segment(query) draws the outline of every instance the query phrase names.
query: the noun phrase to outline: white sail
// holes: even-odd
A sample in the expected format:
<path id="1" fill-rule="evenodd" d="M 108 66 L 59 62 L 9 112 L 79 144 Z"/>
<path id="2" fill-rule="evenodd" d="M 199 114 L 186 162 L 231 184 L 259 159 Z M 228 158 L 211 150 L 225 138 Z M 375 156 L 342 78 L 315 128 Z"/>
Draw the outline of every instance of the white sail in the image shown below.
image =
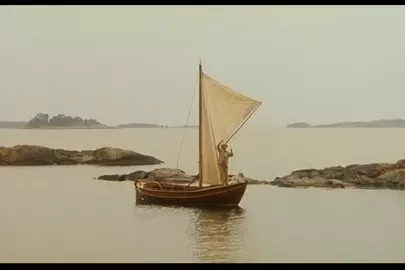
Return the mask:
<path id="1" fill-rule="evenodd" d="M 256 109 L 260 106 L 261 102 L 249 98 L 236 92 L 229 88 L 221 84 L 202 72 L 201 77 L 202 89 L 202 106 L 201 111 L 202 121 L 201 125 L 202 161 L 202 181 L 204 184 L 215 185 L 222 184 L 220 178 L 218 163 L 218 156 L 217 145 L 222 139 L 225 143 L 233 137 L 239 129 Z"/>

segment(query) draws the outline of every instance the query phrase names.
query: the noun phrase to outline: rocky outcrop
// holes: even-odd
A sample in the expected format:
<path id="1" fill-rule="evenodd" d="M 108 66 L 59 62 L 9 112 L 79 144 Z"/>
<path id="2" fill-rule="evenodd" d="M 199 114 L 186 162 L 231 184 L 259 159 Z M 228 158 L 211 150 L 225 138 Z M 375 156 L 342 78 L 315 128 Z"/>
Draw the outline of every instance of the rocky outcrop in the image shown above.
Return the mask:
<path id="1" fill-rule="evenodd" d="M 395 163 L 376 163 L 360 165 L 355 164 L 344 167 L 340 166 L 324 168 L 325 169 L 309 169 L 293 171 L 291 174 L 282 177 L 278 177 L 270 183 L 273 185 L 284 187 L 315 187 L 338 188 L 368 188 L 391 189 L 405 190 L 405 160 L 400 160 Z"/>
<path id="2" fill-rule="evenodd" d="M 46 147 L 34 145 L 17 145 L 12 147 L 0 147 L 0 166 L 32 166 L 55 165 L 69 165 L 88 164 L 110 166 L 150 165 L 164 163 L 154 157 L 127 150 L 117 148 L 105 147 L 93 150 L 76 151 L 72 150 L 54 149 Z"/>
<path id="3" fill-rule="evenodd" d="M 96 178 L 100 180 L 115 181 L 125 181 L 127 180 L 132 181 L 136 180 L 147 179 L 153 181 L 160 181 L 182 183 L 189 183 L 194 180 L 197 180 L 198 176 L 196 175 L 188 175 L 183 171 L 179 169 L 171 168 L 159 168 L 148 172 L 142 171 L 137 171 L 127 174 L 118 174 L 102 175 Z M 262 181 L 245 177 L 245 180 L 250 184 L 270 184 L 266 181 Z M 231 180 L 234 175 L 230 175 Z"/>
<path id="4" fill-rule="evenodd" d="M 132 172 L 128 174 L 116 174 L 102 175 L 96 178 L 100 180 L 117 181 L 124 181 L 128 180 L 131 181 L 144 179 L 148 179 L 154 181 L 176 181 L 183 182 L 187 181 L 187 182 L 192 180 L 194 176 L 190 176 L 185 174 L 185 172 L 179 169 L 163 168 L 158 168 L 160 169 L 155 169 L 151 171 L 147 172 L 140 170 Z"/>

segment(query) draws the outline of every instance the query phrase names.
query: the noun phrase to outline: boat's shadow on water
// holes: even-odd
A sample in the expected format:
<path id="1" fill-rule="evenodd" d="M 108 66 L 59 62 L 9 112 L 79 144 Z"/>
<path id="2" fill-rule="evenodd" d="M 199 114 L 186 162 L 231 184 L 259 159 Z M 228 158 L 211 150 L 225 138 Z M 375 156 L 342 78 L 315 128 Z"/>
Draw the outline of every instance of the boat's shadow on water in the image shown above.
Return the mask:
<path id="1" fill-rule="evenodd" d="M 190 218 L 187 232 L 188 234 L 190 251 L 197 261 L 204 262 L 237 262 L 244 261 L 246 255 L 244 252 L 245 248 L 244 235 L 246 227 L 246 210 L 240 207 L 230 208 L 193 207 L 156 206 L 146 205 L 138 205 L 135 208 L 142 209 L 142 212 L 150 210 L 153 211 L 185 211 Z"/>

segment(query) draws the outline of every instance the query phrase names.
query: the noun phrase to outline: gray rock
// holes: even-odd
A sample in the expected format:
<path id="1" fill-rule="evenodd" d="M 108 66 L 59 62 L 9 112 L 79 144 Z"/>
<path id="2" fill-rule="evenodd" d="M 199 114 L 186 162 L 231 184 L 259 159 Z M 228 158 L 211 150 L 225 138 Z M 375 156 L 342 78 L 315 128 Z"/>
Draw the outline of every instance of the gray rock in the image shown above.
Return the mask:
<path id="1" fill-rule="evenodd" d="M 126 175 L 126 180 L 133 180 L 142 179 L 146 179 L 148 176 L 147 172 L 143 171 L 136 171 Z"/>
<path id="2" fill-rule="evenodd" d="M 106 147 L 93 150 L 87 150 L 81 151 L 57 149 L 34 145 L 16 145 L 12 147 L 0 147 L 0 165 L 5 166 L 32 166 L 55 165 L 69 165 L 88 164 L 109 166 L 113 165 L 117 166 L 140 165 L 148 165 L 161 164 L 163 162 L 151 156 L 145 155 L 128 150 Z"/>
<path id="3" fill-rule="evenodd" d="M 249 183 L 247 184 L 254 185 L 263 185 L 261 184 L 265 185 L 270 183 L 270 182 L 262 180 L 253 179 L 251 178 L 245 177 L 244 179 Z"/>
<path id="4" fill-rule="evenodd" d="M 314 187 L 337 188 L 355 187 L 358 188 L 377 188 L 400 189 L 405 189 L 405 160 L 401 160 L 393 164 L 387 163 L 374 163 L 361 165 L 357 164 L 353 164 L 345 167 L 340 166 L 330 167 L 322 169 L 311 169 L 297 170 L 286 176 L 275 178 L 270 184 L 281 187 Z"/>
<path id="5" fill-rule="evenodd" d="M 121 175 L 117 174 L 112 174 L 114 175 L 102 175 L 97 178 L 97 179 L 101 180 L 114 181 L 118 181 L 120 179 Z"/>
<path id="6" fill-rule="evenodd" d="M 148 173 L 148 176 L 152 179 L 156 181 L 161 181 L 170 177 L 172 178 L 175 177 L 179 176 L 181 177 L 185 175 L 185 172 L 179 169 L 171 168 L 160 168 L 153 170 Z"/>
<path id="7" fill-rule="evenodd" d="M 153 170 L 149 172 L 139 171 L 135 171 L 131 173 L 127 174 L 118 175 L 116 174 L 99 176 L 97 179 L 104 180 L 108 180 L 112 181 L 113 180 L 117 181 L 121 179 L 124 180 L 129 180 L 131 181 L 145 179 L 151 181 L 167 182 L 176 183 L 190 183 L 196 180 L 199 177 L 196 175 L 188 175 L 182 170 L 174 168 L 159 168 Z M 245 179 L 250 185 L 257 184 L 255 185 L 264 184 L 270 184 L 270 182 L 245 177 Z M 233 175 L 230 175 L 230 179 L 232 179 Z"/>

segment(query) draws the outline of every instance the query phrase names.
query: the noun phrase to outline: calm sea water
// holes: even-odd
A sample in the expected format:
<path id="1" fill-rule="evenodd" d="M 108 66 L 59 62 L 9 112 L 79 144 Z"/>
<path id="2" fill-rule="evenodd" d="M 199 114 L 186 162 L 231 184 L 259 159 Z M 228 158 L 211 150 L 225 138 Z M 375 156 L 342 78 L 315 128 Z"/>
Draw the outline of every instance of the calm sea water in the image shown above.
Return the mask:
<path id="1" fill-rule="evenodd" d="M 267 186 L 249 186 L 239 210 L 220 211 L 177 208 L 136 206 L 133 184 L 129 182 L 114 183 L 94 180 L 98 175 L 108 173 L 126 173 L 140 168 L 130 167 L 67 166 L 63 167 L 14 167 L 0 168 L 0 262 L 254 262 L 403 262 L 405 246 L 405 192 L 395 191 L 305 189 L 286 189 Z M 405 129 L 269 129 L 247 128 L 231 143 L 236 155 L 231 164 L 231 171 L 241 171 L 253 178 L 271 180 L 275 177 L 287 174 L 293 169 L 373 162 L 392 162 L 405 157 Z M 124 130 L 0 130 L 1 145 L 33 144 L 70 149 L 90 149 L 105 146 L 121 147 L 156 156 L 167 163 L 160 167 L 176 167 L 183 129 L 128 129 Z M 197 130 L 188 130 L 179 167 L 194 174 L 197 169 Z M 143 167 L 148 170 L 156 167 Z"/>

